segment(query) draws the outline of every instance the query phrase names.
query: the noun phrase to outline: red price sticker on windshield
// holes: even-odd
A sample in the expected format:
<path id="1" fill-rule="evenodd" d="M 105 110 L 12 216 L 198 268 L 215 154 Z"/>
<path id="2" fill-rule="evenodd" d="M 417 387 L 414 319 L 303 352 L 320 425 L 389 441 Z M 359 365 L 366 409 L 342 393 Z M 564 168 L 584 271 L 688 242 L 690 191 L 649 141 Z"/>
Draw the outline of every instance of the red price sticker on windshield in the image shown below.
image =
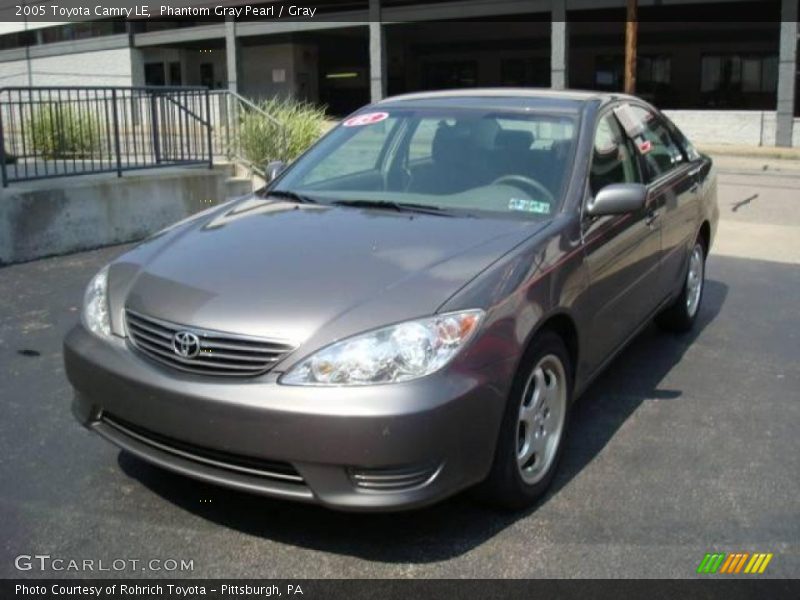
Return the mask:
<path id="1" fill-rule="evenodd" d="M 638 142 L 638 149 L 641 154 L 646 154 L 652 150 L 652 145 L 650 141 L 646 140 Z"/>
<path id="2" fill-rule="evenodd" d="M 369 125 L 383 121 L 389 117 L 389 113 L 385 112 L 374 112 L 370 113 L 355 116 L 343 122 L 343 126 L 348 127 L 355 127 Z"/>

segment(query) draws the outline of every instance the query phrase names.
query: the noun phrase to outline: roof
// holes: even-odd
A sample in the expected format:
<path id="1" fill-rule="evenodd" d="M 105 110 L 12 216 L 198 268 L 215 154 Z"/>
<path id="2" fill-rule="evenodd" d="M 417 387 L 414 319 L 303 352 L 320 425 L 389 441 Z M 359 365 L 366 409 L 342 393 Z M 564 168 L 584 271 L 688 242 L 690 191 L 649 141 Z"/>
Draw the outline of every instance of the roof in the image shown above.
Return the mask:
<path id="1" fill-rule="evenodd" d="M 546 88 L 525 88 L 504 87 L 500 88 L 474 88 L 419 92 L 410 93 L 386 98 L 381 102 L 403 101 L 410 100 L 455 97 L 527 97 L 560 98 L 568 100 L 581 100 L 598 99 L 605 94 L 597 92 L 574 90 L 557 90 Z"/>
<path id="2" fill-rule="evenodd" d="M 476 101 L 489 99 L 502 100 L 509 102 L 524 100 L 537 101 L 550 106 L 563 103 L 568 106 L 576 107 L 590 101 L 594 100 L 605 103 L 614 99 L 632 98 L 624 94 L 579 90 L 557 90 L 546 88 L 509 88 L 475 88 L 411 93 L 387 98 L 377 103 L 379 105 L 388 105 L 400 103 L 430 104 L 435 103 L 440 106 L 449 100 L 462 101 Z"/>

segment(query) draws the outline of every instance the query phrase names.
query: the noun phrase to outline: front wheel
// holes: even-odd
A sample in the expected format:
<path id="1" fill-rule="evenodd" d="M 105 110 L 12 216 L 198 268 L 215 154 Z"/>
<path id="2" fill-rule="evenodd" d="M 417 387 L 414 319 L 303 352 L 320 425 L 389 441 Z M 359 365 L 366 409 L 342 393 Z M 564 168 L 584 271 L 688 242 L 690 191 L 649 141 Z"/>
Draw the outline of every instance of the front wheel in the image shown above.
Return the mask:
<path id="1" fill-rule="evenodd" d="M 687 274 L 680 294 L 674 303 L 657 316 L 656 320 L 658 325 L 669 331 L 684 332 L 689 331 L 693 326 L 700 308 L 704 286 L 705 266 L 705 246 L 702 239 L 698 238 L 693 247 L 688 262 Z"/>
<path id="2" fill-rule="evenodd" d="M 478 489 L 479 495 L 497 507 L 515 509 L 530 506 L 544 494 L 552 480 L 562 451 L 568 421 L 572 384 L 569 355 L 561 338 L 552 332 L 545 332 L 536 338 L 528 351 L 512 386 L 500 432 L 493 465 L 489 476 Z"/>

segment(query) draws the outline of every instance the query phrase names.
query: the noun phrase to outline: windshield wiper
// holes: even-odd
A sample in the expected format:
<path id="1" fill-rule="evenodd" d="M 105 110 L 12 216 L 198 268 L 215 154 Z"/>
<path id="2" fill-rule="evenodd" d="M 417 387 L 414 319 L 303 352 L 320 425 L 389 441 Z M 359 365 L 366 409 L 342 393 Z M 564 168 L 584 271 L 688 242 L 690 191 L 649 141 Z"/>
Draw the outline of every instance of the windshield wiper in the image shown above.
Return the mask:
<path id="1" fill-rule="evenodd" d="M 363 199 L 354 199 L 350 200 L 337 200 L 330 203 L 337 206 L 345 206 L 361 208 L 373 208 L 394 210 L 398 212 L 411 212 L 444 216 L 455 216 L 443 208 L 431 205 L 413 203 L 390 201 L 382 201 Z"/>
<path id="2" fill-rule="evenodd" d="M 309 196 L 288 190 L 268 190 L 264 193 L 266 197 L 272 196 L 276 197 L 285 198 L 299 203 L 316 204 L 319 202 Z"/>

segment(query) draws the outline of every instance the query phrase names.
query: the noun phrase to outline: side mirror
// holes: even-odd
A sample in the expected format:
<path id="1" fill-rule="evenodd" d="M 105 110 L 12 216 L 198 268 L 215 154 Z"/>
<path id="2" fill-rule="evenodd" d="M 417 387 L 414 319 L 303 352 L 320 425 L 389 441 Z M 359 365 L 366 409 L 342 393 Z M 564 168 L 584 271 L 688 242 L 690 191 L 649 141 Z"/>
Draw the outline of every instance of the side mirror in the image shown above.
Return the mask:
<path id="1" fill-rule="evenodd" d="M 281 160 L 278 160 L 269 162 L 266 166 L 265 171 L 267 182 L 270 182 L 277 178 L 277 177 L 287 166 L 285 162 Z"/>
<path id="2" fill-rule="evenodd" d="M 611 184 L 601 189 L 587 205 L 587 214 L 591 216 L 598 216 L 622 214 L 638 211 L 644 207 L 647 197 L 647 188 L 641 184 L 626 183 L 624 184 Z"/>

